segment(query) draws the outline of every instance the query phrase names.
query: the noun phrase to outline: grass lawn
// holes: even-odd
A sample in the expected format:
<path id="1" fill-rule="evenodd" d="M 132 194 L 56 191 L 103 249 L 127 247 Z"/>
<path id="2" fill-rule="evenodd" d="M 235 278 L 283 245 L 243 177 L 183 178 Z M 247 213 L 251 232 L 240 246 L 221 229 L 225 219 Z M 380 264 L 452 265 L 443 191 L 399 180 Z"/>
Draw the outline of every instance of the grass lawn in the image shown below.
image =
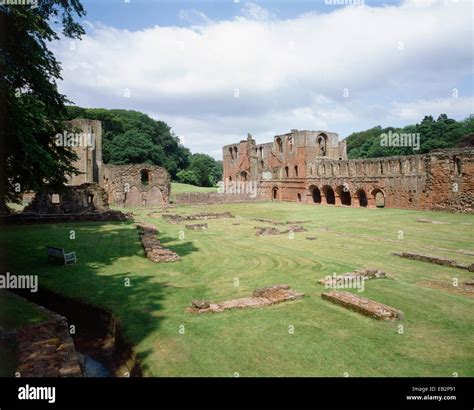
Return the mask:
<path id="1" fill-rule="evenodd" d="M 186 193 L 191 192 L 217 192 L 218 188 L 216 187 L 200 187 L 188 184 L 179 183 L 175 182 L 171 182 L 171 199 L 173 199 L 176 194 Z"/>
<path id="2" fill-rule="evenodd" d="M 182 256 L 181 262 L 154 264 L 145 257 L 134 225 L 130 223 L 84 223 L 7 227 L 0 234 L 0 246 L 8 251 L 10 273 L 39 274 L 39 284 L 60 293 L 107 308 L 119 316 L 124 323 L 126 335 L 136 346 L 146 376 L 264 376 L 341 376 L 346 372 L 351 376 L 466 376 L 474 376 L 474 294 L 464 293 L 448 286 L 454 277 L 463 282 L 474 275 L 468 271 L 398 258 L 390 254 L 395 251 L 408 251 L 446 257 L 467 263 L 473 263 L 474 216 L 391 209 L 368 209 L 267 202 L 269 203 L 176 207 L 173 212 L 186 214 L 204 211 L 231 211 L 237 218 L 208 221 L 209 231 L 184 231 L 185 239 L 179 239 L 181 227 L 150 216 L 150 209 L 134 209 L 136 220 L 157 225 L 161 242 Z M 317 282 L 327 274 L 347 272 L 360 267 L 378 268 L 392 274 L 395 278 L 367 281 L 362 295 L 402 310 L 406 316 L 404 322 L 383 322 L 369 318 L 322 300 L 320 294 L 325 288 Z M 251 295 L 254 288 L 283 283 L 307 294 L 304 299 L 260 309 L 251 309 L 213 314 L 193 315 L 183 311 L 194 298 L 218 301 Z M 295 234 L 292 240 L 288 235 L 256 237 L 254 227 L 267 225 L 250 220 L 254 217 L 282 220 L 310 220 L 303 225 L 310 231 Z M 78 263 L 73 267 L 51 266 L 46 263 L 45 244 L 77 251 Z M 418 217 L 447 223 L 433 224 L 416 222 Z M 305 236 L 316 236 L 318 240 L 308 241 Z M 69 239 L 71 230 L 75 230 L 75 240 Z M 399 333 L 399 324 L 403 324 L 403 334 Z M 131 286 L 125 286 L 129 277 Z"/>

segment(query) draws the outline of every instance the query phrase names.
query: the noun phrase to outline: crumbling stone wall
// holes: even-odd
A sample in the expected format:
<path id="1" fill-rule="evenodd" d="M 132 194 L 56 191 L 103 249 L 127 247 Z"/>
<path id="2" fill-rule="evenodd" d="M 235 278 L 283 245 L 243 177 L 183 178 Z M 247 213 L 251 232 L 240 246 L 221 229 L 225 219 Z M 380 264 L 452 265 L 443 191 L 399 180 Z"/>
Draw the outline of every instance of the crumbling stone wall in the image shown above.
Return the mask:
<path id="1" fill-rule="evenodd" d="M 290 133 L 276 136 L 273 143 L 257 145 L 251 136 L 237 144 L 223 146 L 223 156 L 224 178 L 231 181 L 259 181 L 259 197 L 270 200 L 292 201 L 306 203 L 369 207 L 391 207 L 411 209 L 440 209 L 461 212 L 472 212 L 474 193 L 474 148 L 442 150 L 423 155 L 398 156 L 355 160 L 347 160 L 345 142 L 338 142 L 337 134 L 327 132 L 305 131 L 294 130 Z M 318 143 L 324 137 L 324 152 Z"/>
<path id="2" fill-rule="evenodd" d="M 70 131 L 65 130 L 62 137 L 62 141 L 65 145 L 70 147 L 78 156 L 77 160 L 73 162 L 73 166 L 78 169 L 80 173 L 76 175 L 67 175 L 68 185 L 78 185 L 95 182 L 100 183 L 102 175 L 102 124 L 100 120 L 82 119 L 69 120 Z M 71 133 L 79 137 L 78 140 L 71 139 Z"/>
<path id="3" fill-rule="evenodd" d="M 24 213 L 47 214 L 76 214 L 109 211 L 107 195 L 104 189 L 95 183 L 87 183 L 77 186 L 65 186 L 59 191 L 53 189 L 48 187 L 37 193 L 31 202 L 24 208 Z"/>
<path id="4" fill-rule="evenodd" d="M 196 192 L 194 193 L 184 193 L 176 195 L 172 201 L 176 204 L 226 204 L 231 203 L 252 202 L 256 202 L 264 200 L 259 195 L 253 196 L 249 194 L 242 193 L 238 194 L 228 193 L 215 193 L 211 192 L 207 193 Z"/>
<path id="5" fill-rule="evenodd" d="M 134 164 L 132 165 L 107 165 L 103 166 L 103 179 L 102 184 L 109 197 L 109 203 L 119 205 L 126 207 L 141 206 L 165 205 L 169 203 L 170 185 L 170 177 L 165 168 L 156 165 L 140 164 Z"/>

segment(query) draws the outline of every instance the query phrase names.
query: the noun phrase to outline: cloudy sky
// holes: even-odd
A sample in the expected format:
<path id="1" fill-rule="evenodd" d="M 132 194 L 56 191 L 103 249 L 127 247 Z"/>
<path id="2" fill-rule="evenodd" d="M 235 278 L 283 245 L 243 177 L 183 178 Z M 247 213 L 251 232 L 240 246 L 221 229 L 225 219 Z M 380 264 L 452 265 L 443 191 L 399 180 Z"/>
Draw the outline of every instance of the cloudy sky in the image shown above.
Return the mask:
<path id="1" fill-rule="evenodd" d="M 79 41 L 62 40 L 53 44 L 53 49 L 63 68 L 60 90 L 79 106 L 132 109 L 144 112 L 169 124 L 187 147 L 194 152 L 205 152 L 219 159 L 222 145 L 244 139 L 249 131 L 259 143 L 270 141 L 274 136 L 294 129 L 337 131 L 342 139 L 351 133 L 375 126 L 401 126 L 418 122 L 428 113 L 436 117 L 442 112 L 461 120 L 474 112 L 473 67 L 473 0 L 368 0 L 361 6 L 362 0 L 274 0 L 247 2 L 243 0 L 101 0 L 81 0 L 88 13 L 82 22 L 87 34 Z M 353 3 L 342 7 L 338 2 Z"/>

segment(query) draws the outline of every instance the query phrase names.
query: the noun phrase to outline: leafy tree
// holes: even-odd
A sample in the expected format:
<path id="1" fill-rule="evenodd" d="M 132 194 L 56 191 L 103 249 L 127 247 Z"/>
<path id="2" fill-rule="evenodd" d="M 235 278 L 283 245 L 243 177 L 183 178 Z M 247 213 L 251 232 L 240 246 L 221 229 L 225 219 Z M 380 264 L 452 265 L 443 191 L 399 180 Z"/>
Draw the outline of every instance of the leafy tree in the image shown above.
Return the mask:
<path id="1" fill-rule="evenodd" d="M 190 156 L 190 162 L 189 169 L 195 171 L 197 175 L 201 175 L 200 180 L 200 186 L 212 186 L 216 184 L 222 177 L 222 163 L 220 163 L 210 156 L 206 154 L 197 153 Z"/>
<path id="2" fill-rule="evenodd" d="M 72 39 L 79 39 L 84 33 L 83 28 L 73 20 L 76 15 L 80 17 L 86 14 L 79 0 L 42 0 L 35 8 L 28 5 L 0 5 L 0 100 L 2 104 L 0 108 L 0 139 L 2 143 L 0 149 L 0 207 L 4 207 L 6 202 L 20 202 L 22 192 L 40 189 L 46 183 L 59 188 L 66 182 L 65 174 L 76 172 L 71 163 L 76 156 L 69 148 L 58 146 L 54 143 L 56 134 L 64 132 L 64 125 L 66 97 L 58 92 L 56 81 L 60 78 L 60 65 L 48 47 L 48 42 L 59 39 L 58 28 L 62 30 L 63 35 Z"/>
<path id="3" fill-rule="evenodd" d="M 419 124 L 409 125 L 402 128 L 398 128 L 388 127 L 383 129 L 379 126 L 364 131 L 353 133 L 346 138 L 348 156 L 350 159 L 359 158 L 368 158 L 401 155 L 420 154 L 429 152 L 436 149 L 453 148 L 457 146 L 472 146 L 472 138 L 468 138 L 474 131 L 474 117 L 472 116 L 460 122 L 450 118 L 445 114 L 440 114 L 436 120 L 431 116 L 425 116 Z M 410 147 L 390 147 L 382 146 L 380 142 L 382 134 L 387 134 L 391 131 L 393 133 L 403 133 L 420 134 L 420 150 L 414 150 Z"/>
<path id="4" fill-rule="evenodd" d="M 104 163 L 116 164 L 149 163 L 165 167 L 172 177 L 175 178 L 179 170 L 185 169 L 188 165 L 189 150 L 181 144 L 178 137 L 174 134 L 169 125 L 162 121 L 155 120 L 143 113 L 131 110 L 115 109 L 110 110 L 101 108 L 94 109 L 75 107 L 68 107 L 69 117 L 71 119 L 80 117 L 84 118 L 95 119 L 102 121 L 103 133 L 102 139 L 103 143 L 103 157 Z"/>
<path id="5" fill-rule="evenodd" d="M 191 170 L 182 170 L 177 173 L 177 175 L 178 181 L 182 183 L 194 185 L 199 185 L 199 179 L 195 172 Z"/>

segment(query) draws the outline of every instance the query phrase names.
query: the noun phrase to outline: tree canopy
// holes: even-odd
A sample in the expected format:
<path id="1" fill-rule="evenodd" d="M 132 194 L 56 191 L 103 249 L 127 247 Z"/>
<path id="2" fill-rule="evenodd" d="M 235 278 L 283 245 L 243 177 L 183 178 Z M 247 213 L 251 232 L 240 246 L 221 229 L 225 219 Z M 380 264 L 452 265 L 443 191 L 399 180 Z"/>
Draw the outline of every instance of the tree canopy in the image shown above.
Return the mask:
<path id="1" fill-rule="evenodd" d="M 96 119 L 102 121 L 103 134 L 102 139 L 104 163 L 117 164 L 147 163 L 162 166 L 170 173 L 171 177 L 175 178 L 178 171 L 188 167 L 190 151 L 181 144 L 179 139 L 165 122 L 152 119 L 147 115 L 138 111 L 119 109 L 85 108 L 68 106 L 69 119 L 78 118 Z"/>
<path id="2" fill-rule="evenodd" d="M 425 116 L 423 120 L 418 124 L 406 126 L 402 128 L 398 128 L 390 127 L 384 128 L 377 126 L 367 130 L 350 134 L 346 139 L 348 159 L 382 157 L 388 156 L 422 154 L 437 149 L 472 146 L 474 130 L 474 116 L 471 116 L 462 121 L 458 121 L 451 119 L 445 114 L 440 114 L 436 121 L 432 116 Z M 415 150 L 411 147 L 405 146 L 383 146 L 381 143 L 381 135 L 390 133 L 419 134 L 420 140 L 419 150 Z"/>
<path id="3" fill-rule="evenodd" d="M 60 33 L 71 39 L 80 39 L 84 32 L 83 28 L 73 19 L 86 14 L 79 0 L 46 0 L 38 3 L 36 7 L 25 5 L 0 5 L 0 63 L 1 71 L 0 102 L 1 121 L 0 172 L 0 207 L 10 201 L 19 202 L 22 192 L 31 190 L 37 191 L 45 184 L 61 187 L 66 180 L 66 174 L 74 173 L 75 169 L 71 164 L 76 155 L 69 148 L 54 144 L 56 134 L 64 132 L 64 124 L 66 97 L 58 92 L 56 82 L 60 78 L 60 64 L 47 46 L 50 41 L 59 39 Z"/>

